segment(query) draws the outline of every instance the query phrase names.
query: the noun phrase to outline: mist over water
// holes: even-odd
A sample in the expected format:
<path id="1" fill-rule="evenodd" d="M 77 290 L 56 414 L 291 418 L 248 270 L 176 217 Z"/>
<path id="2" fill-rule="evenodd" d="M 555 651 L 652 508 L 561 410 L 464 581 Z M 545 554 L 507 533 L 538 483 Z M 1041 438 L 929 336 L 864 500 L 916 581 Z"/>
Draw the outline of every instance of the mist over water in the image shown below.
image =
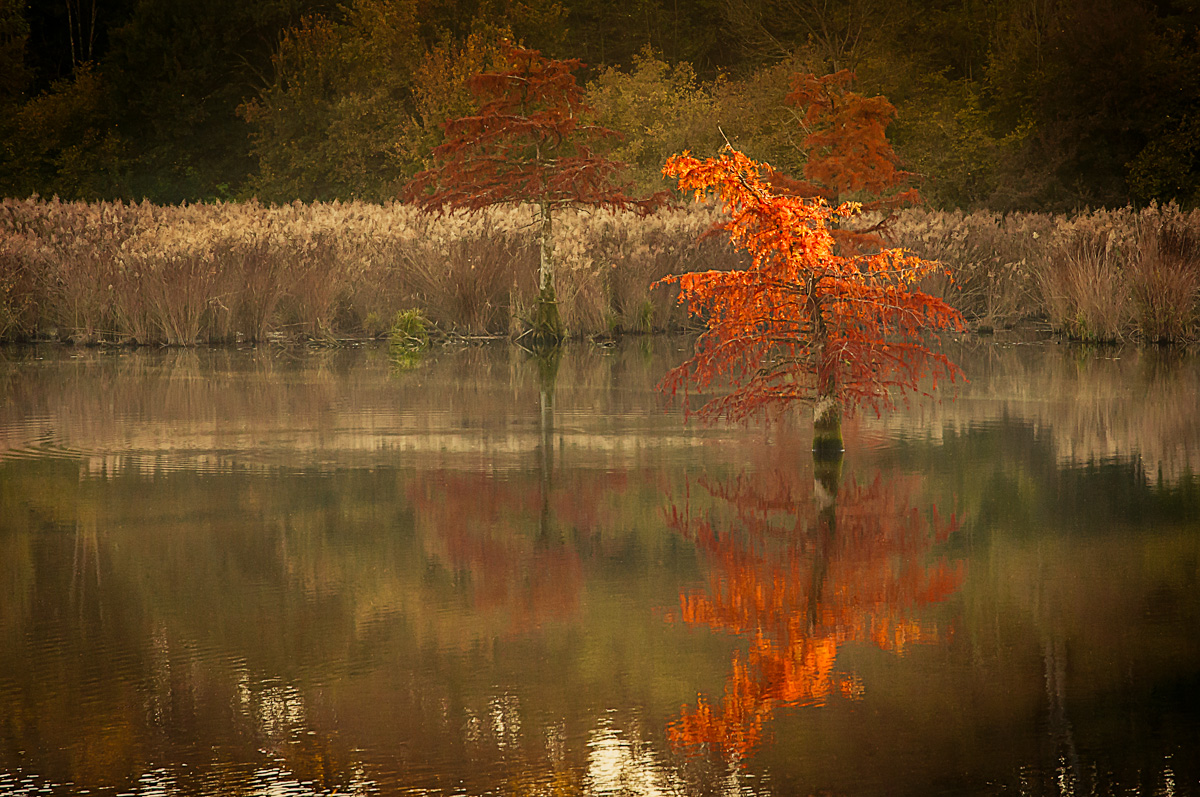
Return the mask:
<path id="1" fill-rule="evenodd" d="M 690 351 L 688 339 L 652 338 L 609 347 L 569 346 L 555 370 L 506 345 L 435 350 L 416 367 L 397 367 L 382 348 L 307 351 L 7 349 L 0 357 L 0 795 L 278 795 L 389 794 L 1200 794 L 1200 420 L 1200 360 L 1182 351 L 1072 348 L 1044 342 L 965 341 L 948 345 L 970 380 L 952 401 L 917 397 L 891 414 L 848 422 L 846 460 L 836 472 L 813 467 L 805 418 L 747 427 L 685 425 L 679 407 L 665 407 L 653 386 Z"/>

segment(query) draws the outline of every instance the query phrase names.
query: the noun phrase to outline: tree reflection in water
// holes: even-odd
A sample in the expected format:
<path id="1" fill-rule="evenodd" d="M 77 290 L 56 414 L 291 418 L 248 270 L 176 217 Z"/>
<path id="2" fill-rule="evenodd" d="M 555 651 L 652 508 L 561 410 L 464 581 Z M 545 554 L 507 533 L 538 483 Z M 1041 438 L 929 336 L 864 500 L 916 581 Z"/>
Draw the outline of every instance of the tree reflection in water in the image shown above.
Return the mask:
<path id="1" fill-rule="evenodd" d="M 506 612 L 513 633 L 529 630 L 548 620 L 567 619 L 576 611 L 583 578 L 578 551 L 563 539 L 562 528 L 570 521 L 551 511 L 558 497 L 545 494 L 542 483 L 531 479 L 499 479 L 491 475 L 471 472 L 434 471 L 421 474 L 410 482 L 408 495 L 431 560 L 443 562 L 455 575 L 467 580 L 473 609 L 479 612 Z M 594 507 L 612 486 L 599 479 L 575 484 L 583 493 L 577 505 Z"/>
<path id="2" fill-rule="evenodd" d="M 1195 475 L 1200 364 L 1193 357 L 1151 380 L 1146 352 L 1099 360 L 1066 349 L 989 348 L 994 364 L 975 368 L 966 398 L 864 422 L 873 444 L 855 444 L 843 479 L 796 464 L 804 436 L 778 424 L 762 437 L 735 429 L 691 430 L 654 411 L 651 386 L 666 359 L 590 348 L 566 355 L 553 386 L 510 350 L 447 352 L 405 387 L 369 352 L 270 353 L 69 351 L 1 373 L 8 399 L 0 414 L 0 794 L 286 794 L 798 794 L 1195 794 L 1200 684 L 1200 480 Z M 938 554 L 970 556 L 970 578 Z M 950 508 L 971 521 L 958 532 Z"/>
<path id="3" fill-rule="evenodd" d="M 920 619 L 920 610 L 957 592 L 963 581 L 965 565 L 936 555 L 934 550 L 959 528 L 956 516 L 942 517 L 934 504 L 926 513 L 914 504 L 919 479 L 910 475 L 877 473 L 873 479 L 841 481 L 841 461 L 816 463 L 814 471 L 777 468 L 763 476 L 742 474 L 725 482 L 702 477 L 697 485 L 717 502 L 710 511 L 696 511 L 689 502 L 672 504 L 667 514 L 668 525 L 703 550 L 712 564 L 707 588 L 680 594 L 679 621 L 749 637 L 749 651 L 735 653 L 719 705 L 703 694 L 667 728 L 673 746 L 687 750 L 707 749 L 733 762 L 741 761 L 763 741 L 765 726 L 779 706 L 821 706 L 833 695 L 856 699 L 865 688 L 858 678 L 835 667 L 839 649 L 848 643 L 866 643 L 902 655 L 909 645 L 940 641 L 953 633 L 953 627 Z"/>

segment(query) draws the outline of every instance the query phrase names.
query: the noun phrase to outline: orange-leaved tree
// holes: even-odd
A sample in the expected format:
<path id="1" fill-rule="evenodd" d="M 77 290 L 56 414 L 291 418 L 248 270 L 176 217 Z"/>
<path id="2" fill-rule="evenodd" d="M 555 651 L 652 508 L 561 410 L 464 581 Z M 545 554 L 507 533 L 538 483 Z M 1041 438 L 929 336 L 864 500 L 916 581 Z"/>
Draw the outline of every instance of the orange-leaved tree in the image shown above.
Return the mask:
<path id="1" fill-rule="evenodd" d="M 853 229 L 834 228 L 835 241 L 845 250 L 855 252 L 882 245 L 884 233 L 896 209 L 919 202 L 919 194 L 911 185 L 912 174 L 899 168 L 899 159 L 887 138 L 886 131 L 896 114 L 896 108 L 883 96 L 867 97 L 851 90 L 856 75 L 848 69 L 820 77 L 803 73 L 794 75 L 785 102 L 796 110 L 797 119 L 804 133 L 800 146 L 806 157 L 801 180 L 774 171 L 770 176 L 772 187 L 780 193 L 812 198 L 821 197 L 834 206 L 849 198 L 861 199 L 862 212 L 872 214 L 872 223 Z"/>
<path id="2" fill-rule="evenodd" d="M 957 378 L 961 372 L 946 356 L 927 347 L 927 334 L 963 328 L 960 314 L 944 302 L 917 289 L 916 283 L 941 266 L 893 248 L 868 255 L 837 254 L 830 224 L 857 212 L 852 202 L 833 209 L 822 200 L 775 194 L 767 181 L 770 165 L 757 163 L 729 147 L 718 157 L 699 161 L 686 153 L 670 158 L 663 170 L 700 201 L 714 195 L 723 203 L 730 219 L 717 227 L 748 252 L 752 262 L 744 269 L 674 275 L 663 281 L 680 285 L 679 301 L 707 323 L 693 357 L 669 373 L 660 387 L 670 393 L 723 386 L 731 389 L 702 406 L 702 416 L 743 419 L 760 410 L 809 400 L 814 406 L 813 452 L 819 456 L 842 452 L 841 420 L 843 408 L 891 406 L 891 389 L 920 390 L 923 379 Z"/>
<path id="3" fill-rule="evenodd" d="M 540 254 L 538 278 L 539 294 L 533 328 L 535 339 L 554 342 L 564 336 L 554 289 L 553 214 L 562 207 L 586 206 L 649 211 L 661 203 L 663 194 L 637 200 L 616 178 L 625 165 L 597 153 L 595 144 L 619 134 L 586 121 L 589 111 L 573 73 L 584 65 L 580 61 L 547 59 L 538 52 L 505 42 L 502 53 L 507 70 L 475 74 L 468 85 L 480 105 L 474 114 L 444 122 L 445 141 L 431 151 L 434 166 L 417 174 L 406 188 L 406 196 L 428 210 L 478 210 L 501 203 L 532 203 L 538 207 Z"/>

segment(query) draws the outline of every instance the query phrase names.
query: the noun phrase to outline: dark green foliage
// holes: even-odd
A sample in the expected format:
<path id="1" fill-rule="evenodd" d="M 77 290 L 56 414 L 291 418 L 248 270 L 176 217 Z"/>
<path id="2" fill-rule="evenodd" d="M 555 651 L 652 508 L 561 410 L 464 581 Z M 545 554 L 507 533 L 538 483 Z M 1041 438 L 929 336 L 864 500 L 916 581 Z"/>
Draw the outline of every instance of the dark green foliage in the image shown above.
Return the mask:
<path id="1" fill-rule="evenodd" d="M 21 196 L 34 192 L 84 198 L 144 197 L 165 202 L 206 200 L 230 195 L 248 176 L 254 165 L 250 155 L 248 129 L 236 112 L 239 105 L 254 95 L 261 75 L 268 73 L 272 51 L 281 30 L 298 22 L 303 12 L 329 9 L 334 3 L 323 0 L 212 1 L 199 4 L 188 0 L 143 0 L 137 3 L 97 3 L 95 40 L 64 47 L 68 31 L 63 4 L 39 3 L 29 5 L 30 37 L 25 56 L 38 94 L 27 101 L 4 138 L 9 145 L 0 156 L 0 193 Z"/>
<path id="2" fill-rule="evenodd" d="M 68 199 L 113 199 L 126 195 L 123 156 L 127 146 L 113 123 L 109 90 L 100 74 L 86 64 L 77 70 L 73 77 L 57 81 L 50 90 L 12 108 L 0 118 L 0 189 L 7 195 L 27 196 L 36 193 Z"/>
<path id="3" fill-rule="evenodd" d="M 169 202 L 222 198 L 238 188 L 252 170 L 247 127 L 237 115 L 238 106 L 253 95 L 262 75 L 268 73 L 272 51 L 281 29 L 298 22 L 306 4 L 292 0 L 272 0 L 250 3 L 239 0 L 213 0 L 201 4 L 185 0 L 143 0 L 130 20 L 112 33 L 112 49 L 104 64 L 111 81 L 122 133 L 137 144 L 131 155 L 131 194 Z"/>
<path id="4" fill-rule="evenodd" d="M 273 58 L 271 83 L 240 109 L 243 117 L 250 125 L 251 150 L 257 161 L 257 171 L 247 191 L 268 200 L 286 202 L 297 198 L 307 201 L 358 198 L 381 200 L 396 194 L 400 181 L 411 173 L 395 143 L 411 125 L 412 75 L 421 59 L 416 2 L 357 1 L 347 9 L 347 21 L 340 25 L 321 18 L 307 19 L 284 35 Z"/>
<path id="5" fill-rule="evenodd" d="M 631 66 L 637 55 L 647 50 L 660 53 L 672 64 L 685 60 L 709 75 L 737 63 L 735 42 L 724 28 L 724 4 L 719 0 L 635 0 L 617 3 L 605 0 L 574 0 L 565 3 L 568 25 L 565 55 L 579 58 L 597 69 Z"/>
<path id="6" fill-rule="evenodd" d="M 0 0 L 0 109 L 20 99 L 30 82 L 32 74 L 26 63 L 26 55 L 29 36 L 29 25 L 22 13 L 19 0 Z"/>
<path id="7" fill-rule="evenodd" d="M 1085 206 L 1111 206 L 1124 204 L 1130 199 L 1125 177 L 1128 165 L 1143 149 L 1167 87 L 1161 39 L 1154 29 L 1154 13 L 1138 4 L 1115 0 L 1071 0 L 1056 5 L 1041 31 L 1022 31 L 1028 35 L 1013 42 L 1009 61 L 996 61 L 997 87 L 1007 89 L 1009 108 L 996 107 L 1019 117 L 1010 123 L 1032 126 L 1011 171 L 998 189 L 998 205 L 1064 210 Z M 1011 84 L 1024 83 L 1023 89 Z"/>
<path id="8" fill-rule="evenodd" d="M 637 0 L 626 3 L 571 0 L 110 0 L 98 3 L 0 0 L 0 195 L 56 194 L 81 198 L 143 198 L 172 202 L 255 195 L 275 201 L 387 197 L 428 163 L 428 153 L 442 141 L 441 122 L 468 114 L 465 75 L 494 67 L 495 43 L 505 36 L 557 58 L 578 58 L 590 63 L 588 99 L 605 125 L 625 135 L 618 146 L 641 190 L 657 188 L 661 156 L 685 148 L 708 155 L 724 134 L 746 154 L 797 175 L 805 165 L 794 144 L 795 122 L 783 100 L 791 74 L 853 69 L 864 96 L 886 96 L 899 112 L 887 132 L 905 169 L 919 175 L 922 196 L 939 207 L 1054 210 L 1174 200 L 1192 207 L 1200 198 L 1200 10 L 1189 0 Z"/>

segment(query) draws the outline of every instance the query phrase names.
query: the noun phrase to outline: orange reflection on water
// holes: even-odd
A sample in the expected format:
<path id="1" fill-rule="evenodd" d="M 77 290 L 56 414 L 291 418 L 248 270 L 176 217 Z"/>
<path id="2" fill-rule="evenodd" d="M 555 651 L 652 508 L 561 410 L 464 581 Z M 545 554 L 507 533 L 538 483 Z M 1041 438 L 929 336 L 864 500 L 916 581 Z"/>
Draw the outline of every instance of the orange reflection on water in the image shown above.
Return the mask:
<path id="1" fill-rule="evenodd" d="M 668 524 L 706 553 L 713 567 L 706 589 L 680 594 L 679 621 L 751 637 L 748 652 L 735 654 L 719 706 L 702 694 L 694 707 L 684 707 L 667 732 L 675 747 L 706 748 L 740 761 L 762 741 L 765 725 L 779 706 L 823 705 L 834 694 L 856 699 L 865 689 L 858 678 L 835 668 L 839 648 L 849 642 L 867 643 L 902 655 L 909 645 L 945 640 L 953 629 L 918 618 L 918 609 L 944 600 L 958 590 L 964 577 L 964 564 L 929 555 L 958 528 L 956 517 L 942 518 L 935 505 L 923 513 L 913 503 L 918 484 L 916 477 L 878 474 L 871 481 L 840 483 L 840 466 L 820 473 L 779 469 L 763 477 L 741 476 L 722 483 L 701 479 L 699 486 L 718 501 L 704 514 L 674 504 L 667 513 Z"/>

